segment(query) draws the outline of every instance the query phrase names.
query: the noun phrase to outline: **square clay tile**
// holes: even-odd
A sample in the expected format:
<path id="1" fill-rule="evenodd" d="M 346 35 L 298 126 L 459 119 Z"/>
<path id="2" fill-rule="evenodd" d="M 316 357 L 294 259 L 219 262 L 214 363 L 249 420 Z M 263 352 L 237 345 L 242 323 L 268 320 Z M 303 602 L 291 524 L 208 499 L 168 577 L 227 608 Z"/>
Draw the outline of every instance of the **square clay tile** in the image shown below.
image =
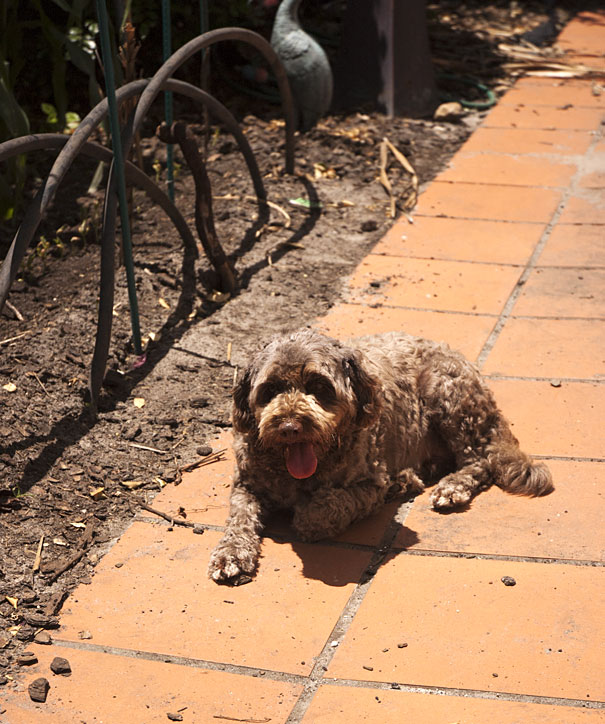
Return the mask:
<path id="1" fill-rule="evenodd" d="M 605 228 L 601 225 L 591 225 L 587 224 L 575 225 L 567 225 L 557 224 L 548 239 L 538 261 L 541 266 L 605 266 Z"/>
<path id="2" fill-rule="evenodd" d="M 329 666 L 327 677 L 404 683 L 408 685 L 456 688 L 583 700 L 602 700 L 605 694 L 602 673 L 602 641 L 605 634 L 605 619 L 599 606 L 605 581 L 605 569 L 581 566 L 408 554 L 403 553 L 385 562 L 379 570 L 352 623 Z M 503 585 L 502 577 L 511 577 L 517 585 Z"/>
<path id="3" fill-rule="evenodd" d="M 458 153 L 449 163 L 449 168 L 438 176 L 437 180 L 441 181 L 512 185 L 517 186 L 566 187 L 578 169 L 575 165 L 568 163 L 561 163 L 550 158 L 517 156 L 491 153 L 469 154 Z"/>
<path id="4" fill-rule="evenodd" d="M 497 403 L 511 424 L 513 432 L 520 442 L 522 449 L 529 454 L 560 457 L 602 458 L 604 450 L 602 433 L 603 413 L 605 406 L 605 386 L 587 382 L 563 382 L 557 387 L 546 381 L 512 380 L 501 380 L 491 379 L 488 384 L 494 392 Z"/>
<path id="5" fill-rule="evenodd" d="M 372 253 L 383 255 L 506 264 L 525 264 L 540 240 L 545 228 L 543 224 L 518 223 L 484 220 L 446 218 L 422 216 L 415 217 L 413 225 L 403 218 L 394 224 L 378 244 L 374 248 Z"/>
<path id="6" fill-rule="evenodd" d="M 35 648 L 40 663 L 29 669 L 15 690 L 4 692 L 2 706 L 8 718 L 1 720 L 15 724 L 76 724 L 97 722 L 111 724 L 164 724 L 170 721 L 167 715 L 181 713 L 184 724 L 236 720 L 270 720 L 272 724 L 285 723 L 301 691 L 301 685 L 227 672 L 206 669 L 193 663 L 165 663 L 162 659 L 148 660 L 91 650 L 53 646 Z M 46 704 L 36 704 L 30 701 L 26 688 L 31 681 L 42 676 L 49 680 L 50 688 Z M 50 662 L 56 656 L 67 658 L 73 671 L 70 677 L 54 675 L 49 671 Z"/>
<path id="7" fill-rule="evenodd" d="M 585 131 L 574 131 L 531 129 L 509 129 L 485 128 L 479 127 L 470 137 L 460 151 L 464 153 L 477 152 L 504 153 L 515 155 L 532 154 L 559 156 L 566 156 L 584 154 L 589 148 L 593 140 L 592 133 Z"/>
<path id="8" fill-rule="evenodd" d="M 601 189 L 594 189 L 586 188 L 576 192 L 581 195 L 571 197 L 566 203 L 559 220 L 559 224 L 605 224 L 605 190 Z"/>
<path id="9" fill-rule="evenodd" d="M 482 369 L 487 374 L 513 376 L 559 378 L 578 378 L 582 379 L 605 378 L 605 322 L 601 320 L 588 320 L 516 319 L 508 319 Z"/>
<path id="10" fill-rule="evenodd" d="M 380 724 L 483 724 L 490 721 L 496 724 L 599 724 L 602 720 L 602 711 L 582 709 L 577 707 L 504 700 L 491 700 L 478 695 L 454 696 L 447 692 L 420 693 L 372 688 L 370 684 L 344 687 L 327 681 L 316 693 L 306 714 L 302 720 L 302 724 Z"/>
<path id="11" fill-rule="evenodd" d="M 582 269 L 539 267 L 532 272 L 513 308 L 513 315 L 520 316 L 569 317 L 600 318 L 605 317 L 605 271 L 601 269 Z"/>
<path id="12" fill-rule="evenodd" d="M 151 506 L 169 515 L 177 516 L 180 508 L 184 509 L 187 520 L 210 525 L 223 526 L 228 516 L 230 490 L 235 464 L 234 454 L 232 449 L 233 439 L 231 431 L 224 431 L 221 435 L 210 441 L 214 453 L 222 452 L 220 459 L 207 465 L 203 465 L 190 472 L 183 473 L 182 482 L 178 485 L 168 484 L 154 499 Z M 149 513 L 142 511 L 142 516 L 149 517 Z"/>
<path id="13" fill-rule="evenodd" d="M 520 272 L 518 267 L 485 264 L 369 255 L 363 260 L 350 280 L 349 301 L 396 306 L 445 311 L 485 314 L 499 314 L 517 282 Z"/>
<path id="14" fill-rule="evenodd" d="M 549 222 L 561 199 L 561 194 L 558 190 L 532 187 L 518 187 L 507 185 L 470 183 L 445 183 L 434 181 L 420 197 L 415 211 L 416 215 L 439 216 L 485 219 L 505 221 L 538 223 Z"/>
<path id="15" fill-rule="evenodd" d="M 557 45 L 564 49 L 574 53 L 602 55 L 604 51 L 605 25 L 605 15 L 601 13 L 584 11 L 575 16 L 573 20 L 563 29 L 557 40 Z"/>
<path id="16" fill-rule="evenodd" d="M 201 536 L 176 526 L 172 532 L 163 524 L 134 523 L 98 565 L 93 585 L 79 587 L 62 613 L 61 640 L 78 641 L 80 631 L 89 630 L 94 644 L 301 674 L 309 673 L 369 559 L 368 552 L 318 545 L 277 543 L 264 538 L 259 571 L 251 583 L 235 587 L 218 585 L 209 579 L 206 572 L 210 553 L 220 538 L 220 533 L 208 530 Z"/>
<path id="17" fill-rule="evenodd" d="M 589 80 L 573 80 L 543 79 L 528 77 L 518 81 L 500 100 L 499 104 L 525 104 L 529 106 L 540 105 L 547 105 L 557 107 L 563 107 L 571 104 L 575 107 L 593 107 L 605 109 L 605 94 L 593 92 L 594 83 Z"/>
<path id="18" fill-rule="evenodd" d="M 316 325 L 321 331 L 341 339 L 352 336 L 398 331 L 446 343 L 472 360 L 476 359 L 493 328 L 496 318 L 488 316 L 413 310 L 394 307 L 339 304 L 331 309 L 327 315 L 317 321 Z"/>
<path id="19" fill-rule="evenodd" d="M 489 113 L 482 125 L 486 128 L 520 128 L 597 131 L 602 123 L 604 114 L 604 109 L 576 107 L 569 103 L 559 106 L 530 105 L 523 103 L 518 103 L 514 105 L 499 104 Z"/>
<path id="20" fill-rule="evenodd" d="M 477 496 L 468 509 L 448 514 L 438 514 L 429 505 L 429 491 L 416 498 L 393 545 L 413 550 L 460 552 L 474 554 L 594 561 L 605 561 L 605 539 L 602 522 L 605 518 L 605 463 L 547 460 L 555 485 L 554 493 L 538 498 L 529 498 L 507 494 L 495 486 Z"/>

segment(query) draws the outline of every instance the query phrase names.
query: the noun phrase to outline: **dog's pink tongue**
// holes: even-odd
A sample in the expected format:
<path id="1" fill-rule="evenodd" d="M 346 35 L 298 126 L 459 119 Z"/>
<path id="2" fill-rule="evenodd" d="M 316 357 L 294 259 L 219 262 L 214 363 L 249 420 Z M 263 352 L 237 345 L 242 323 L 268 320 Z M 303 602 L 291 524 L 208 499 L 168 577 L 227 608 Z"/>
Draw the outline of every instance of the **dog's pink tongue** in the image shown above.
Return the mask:
<path id="1" fill-rule="evenodd" d="M 307 478 L 315 473 L 317 466 L 317 459 L 313 449 L 313 445 L 309 442 L 300 442 L 298 443 L 293 443 L 287 446 L 285 455 L 287 468 L 289 472 L 294 478 L 301 479 Z"/>

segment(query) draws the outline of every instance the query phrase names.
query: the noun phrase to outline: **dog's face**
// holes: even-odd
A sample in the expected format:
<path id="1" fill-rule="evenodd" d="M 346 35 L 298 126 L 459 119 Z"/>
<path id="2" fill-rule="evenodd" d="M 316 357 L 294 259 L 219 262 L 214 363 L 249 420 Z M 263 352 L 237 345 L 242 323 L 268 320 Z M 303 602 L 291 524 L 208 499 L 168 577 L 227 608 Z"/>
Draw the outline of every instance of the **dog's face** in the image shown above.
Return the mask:
<path id="1" fill-rule="evenodd" d="M 307 478 L 314 474 L 321 459 L 340 439 L 348 429 L 368 426 L 376 413 L 377 397 L 376 393 L 377 381 L 365 372 L 359 354 L 316 332 L 304 330 L 288 336 L 275 339 L 253 359 L 234 391 L 233 423 L 236 431 L 254 434 L 263 448 L 279 451 L 283 454 L 286 466 L 292 476 L 299 479 Z"/>

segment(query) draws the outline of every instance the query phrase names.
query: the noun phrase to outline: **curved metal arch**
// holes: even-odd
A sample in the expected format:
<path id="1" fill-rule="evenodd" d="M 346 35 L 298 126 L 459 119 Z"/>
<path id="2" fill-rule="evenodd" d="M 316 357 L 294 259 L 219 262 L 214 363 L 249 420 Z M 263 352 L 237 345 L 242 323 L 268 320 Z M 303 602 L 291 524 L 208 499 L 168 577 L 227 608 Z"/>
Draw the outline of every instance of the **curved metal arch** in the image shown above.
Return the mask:
<path id="1" fill-rule="evenodd" d="M 294 140 L 295 118 L 293 101 L 288 79 L 283 64 L 268 41 L 256 32 L 242 28 L 227 27 L 210 31 L 194 38 L 179 49 L 158 69 L 141 95 L 135 111 L 133 126 L 125 135 L 125 153 L 129 150 L 134 135 L 140 127 L 154 100 L 162 88 L 165 81 L 170 77 L 189 59 L 202 50 L 222 41 L 235 40 L 247 43 L 255 47 L 265 58 L 270 65 L 276 78 L 281 97 L 286 126 L 285 168 L 287 173 L 294 173 Z"/>
<path id="2" fill-rule="evenodd" d="M 91 134 L 107 114 L 108 104 L 106 98 L 91 110 L 79 125 L 74 134 L 66 138 L 65 144 L 55 160 L 44 185 L 27 208 L 22 222 L 0 269 L 0 311 L 3 307 L 24 255 L 37 229 L 46 210 L 55 197 L 59 185 L 64 178 L 71 165 Z M 221 122 L 234 137 L 246 162 L 257 197 L 262 201 L 266 201 L 266 194 L 259 169 L 248 141 L 234 117 L 224 105 L 205 91 L 183 81 L 168 79 L 163 86 L 166 90 L 170 90 L 186 96 L 205 107 Z M 0 161 L 36 148 L 36 138 L 53 134 L 34 134 L 30 136 L 10 140 L 0 145 Z M 132 97 L 140 94 L 150 81 L 145 79 L 129 83 L 118 90 L 116 96 L 119 105 Z M 22 149 L 20 145 L 23 138 L 28 138 L 27 144 Z"/>
<path id="3" fill-rule="evenodd" d="M 142 189 L 152 201 L 160 206 L 173 223 L 183 240 L 184 244 L 197 248 L 196 241 L 182 214 L 169 198 L 147 175 L 131 162 L 126 161 L 126 177 L 128 181 Z M 0 147 L 0 161 L 32 151 L 62 149 L 67 143 L 70 137 L 56 132 L 46 134 L 33 134 L 9 141 Z M 113 159 L 113 154 L 111 150 L 94 142 L 87 141 L 79 148 L 82 154 L 99 161 L 110 163 Z"/>

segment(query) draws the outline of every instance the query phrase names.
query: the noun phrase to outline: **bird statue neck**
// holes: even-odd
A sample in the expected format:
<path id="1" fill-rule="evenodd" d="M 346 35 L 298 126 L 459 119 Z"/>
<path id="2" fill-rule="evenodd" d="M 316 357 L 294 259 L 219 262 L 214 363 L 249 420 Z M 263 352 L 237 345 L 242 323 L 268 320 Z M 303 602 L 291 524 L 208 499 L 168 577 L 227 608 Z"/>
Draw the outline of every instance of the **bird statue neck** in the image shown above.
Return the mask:
<path id="1" fill-rule="evenodd" d="M 302 0 L 282 0 L 278 8 L 276 15 L 275 22 L 283 28 L 285 23 L 294 24 L 296 28 L 300 28 L 300 24 L 298 16 L 299 7 Z"/>

